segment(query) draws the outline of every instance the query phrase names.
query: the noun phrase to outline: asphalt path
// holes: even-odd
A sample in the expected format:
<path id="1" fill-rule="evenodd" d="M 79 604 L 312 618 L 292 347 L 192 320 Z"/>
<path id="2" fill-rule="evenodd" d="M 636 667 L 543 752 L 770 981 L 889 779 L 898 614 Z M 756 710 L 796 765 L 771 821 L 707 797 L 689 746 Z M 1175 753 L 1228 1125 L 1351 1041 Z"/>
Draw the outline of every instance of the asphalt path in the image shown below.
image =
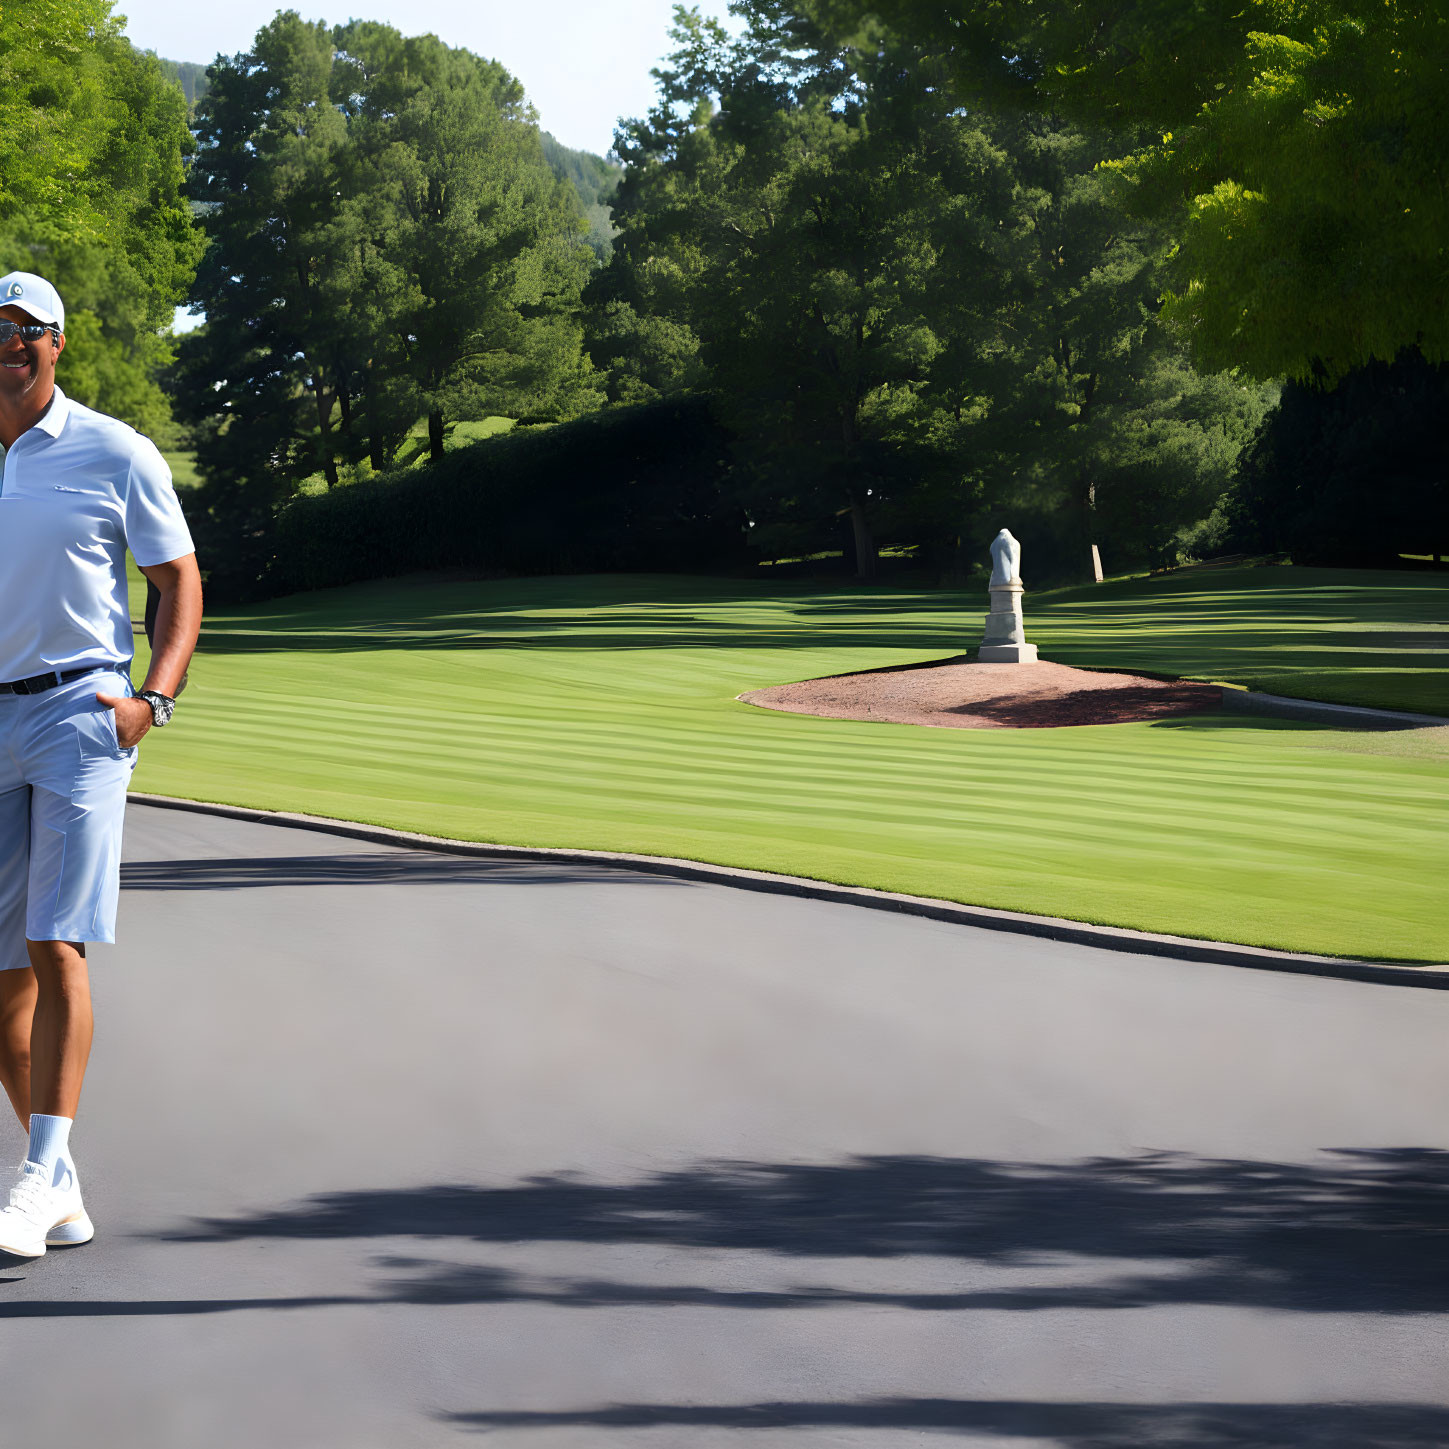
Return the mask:
<path id="1" fill-rule="evenodd" d="M 363 1449 L 486 1443 L 511 1446 L 902 1446 L 924 1438 L 1007 1446 L 1442 1445 L 1449 1442 L 1449 993 L 1139 957 L 874 911 L 596 867 L 479 860 L 384 848 L 325 834 L 132 806 L 118 947 L 92 951 L 98 1034 L 74 1145 L 97 1240 L 31 1263 L 0 1262 L 6 1444 Z"/>

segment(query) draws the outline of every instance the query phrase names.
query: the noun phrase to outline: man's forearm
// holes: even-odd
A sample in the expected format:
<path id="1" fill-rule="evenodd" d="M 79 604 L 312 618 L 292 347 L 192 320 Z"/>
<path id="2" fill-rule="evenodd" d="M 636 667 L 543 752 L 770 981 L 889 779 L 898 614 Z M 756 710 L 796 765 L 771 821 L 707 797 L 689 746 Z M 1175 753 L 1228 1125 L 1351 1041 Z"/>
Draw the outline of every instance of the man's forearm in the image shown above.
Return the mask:
<path id="1" fill-rule="evenodd" d="M 160 591 L 151 661 L 143 687 L 174 698 L 186 671 L 198 638 L 202 614 L 202 594 L 199 574 L 193 562 L 191 569 L 178 570 L 173 577 L 154 579 Z"/>

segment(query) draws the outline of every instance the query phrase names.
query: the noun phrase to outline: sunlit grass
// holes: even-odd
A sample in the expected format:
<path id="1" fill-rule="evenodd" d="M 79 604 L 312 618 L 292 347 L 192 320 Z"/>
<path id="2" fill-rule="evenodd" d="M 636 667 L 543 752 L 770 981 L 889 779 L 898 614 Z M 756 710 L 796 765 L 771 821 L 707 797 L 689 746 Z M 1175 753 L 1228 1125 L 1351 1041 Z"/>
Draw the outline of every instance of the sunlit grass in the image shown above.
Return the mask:
<path id="1" fill-rule="evenodd" d="M 793 587 L 725 580 L 614 576 L 507 581 L 405 579 L 303 596 L 214 615 L 175 725 L 145 747 L 137 788 L 194 798 L 344 817 L 466 839 L 679 856 L 1131 927 L 1341 954 L 1432 960 L 1449 955 L 1444 888 L 1449 862 L 1449 729 L 1366 736 L 1243 716 L 1196 716 L 1170 723 L 1045 730 L 961 731 L 823 720 L 752 709 L 734 696 L 762 685 L 961 653 L 978 642 L 984 601 L 973 596 L 842 586 Z M 1337 670 L 1375 703 L 1386 699 L 1385 675 L 1405 675 L 1423 704 L 1445 710 L 1443 662 L 1416 642 L 1443 629 L 1445 590 L 1414 575 L 1330 575 L 1276 568 L 1225 576 L 1173 576 L 1028 600 L 1028 630 L 1047 657 L 1068 663 L 1196 675 L 1281 688 Z"/>

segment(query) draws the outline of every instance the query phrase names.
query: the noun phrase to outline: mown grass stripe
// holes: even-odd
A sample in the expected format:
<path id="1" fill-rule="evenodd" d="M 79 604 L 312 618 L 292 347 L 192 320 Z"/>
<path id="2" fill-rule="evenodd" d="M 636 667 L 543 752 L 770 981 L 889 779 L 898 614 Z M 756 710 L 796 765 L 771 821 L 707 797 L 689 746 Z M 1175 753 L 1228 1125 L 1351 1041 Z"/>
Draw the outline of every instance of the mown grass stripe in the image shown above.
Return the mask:
<path id="1" fill-rule="evenodd" d="M 466 838 L 676 855 L 1109 923 L 1299 949 L 1425 959 L 1449 954 L 1441 887 L 1449 865 L 1449 744 L 1429 730 L 1389 741 L 1274 720 L 1202 715 L 1170 725 L 978 732 L 819 720 L 744 706 L 734 695 L 770 683 L 953 656 L 974 645 L 982 604 L 973 596 L 807 586 L 792 592 L 723 580 L 611 579 L 405 581 L 282 601 L 215 618 L 176 727 L 144 753 L 138 787 L 269 808 L 297 809 Z M 1376 697 L 1388 689 L 1449 713 L 1443 658 L 1428 649 L 1449 613 L 1444 587 L 1430 580 L 1263 570 L 1185 586 L 1180 576 L 1029 600 L 1029 626 L 1048 658 L 1236 681 L 1322 677 Z"/>

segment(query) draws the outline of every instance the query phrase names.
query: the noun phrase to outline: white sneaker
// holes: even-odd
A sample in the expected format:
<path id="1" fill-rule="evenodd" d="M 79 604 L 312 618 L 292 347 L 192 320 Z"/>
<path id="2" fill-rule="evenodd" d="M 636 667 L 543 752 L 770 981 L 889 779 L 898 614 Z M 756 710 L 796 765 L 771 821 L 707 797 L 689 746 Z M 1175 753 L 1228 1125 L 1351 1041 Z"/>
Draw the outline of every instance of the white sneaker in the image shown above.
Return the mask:
<path id="1" fill-rule="evenodd" d="M 54 1225 L 46 1234 L 45 1242 L 48 1247 L 67 1246 L 76 1246 L 92 1241 L 95 1229 L 83 1206 L 76 1214 Z"/>
<path id="2" fill-rule="evenodd" d="M 30 1258 L 45 1254 L 47 1245 L 71 1245 L 89 1241 L 95 1231 L 84 1209 L 76 1175 L 67 1162 L 57 1162 L 54 1182 L 40 1164 L 27 1160 L 20 1165 L 18 1181 L 10 1190 L 8 1206 L 0 1210 L 0 1252 Z"/>

